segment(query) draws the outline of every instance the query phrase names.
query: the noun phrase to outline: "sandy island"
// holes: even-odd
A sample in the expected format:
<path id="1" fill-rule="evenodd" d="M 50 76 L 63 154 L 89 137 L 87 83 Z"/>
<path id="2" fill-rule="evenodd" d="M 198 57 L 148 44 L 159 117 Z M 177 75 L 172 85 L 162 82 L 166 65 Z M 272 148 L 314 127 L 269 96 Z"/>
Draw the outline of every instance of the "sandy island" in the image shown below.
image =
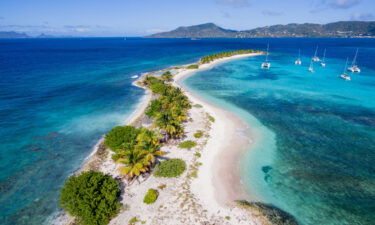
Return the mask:
<path id="1" fill-rule="evenodd" d="M 248 148 L 251 142 L 249 127 L 237 117 L 231 113 L 212 104 L 202 99 L 179 84 L 180 80 L 199 71 L 209 69 L 219 63 L 240 58 L 259 55 L 262 53 L 251 53 L 219 59 L 207 64 L 200 65 L 200 69 L 177 69 L 174 75 L 172 84 L 182 88 L 194 106 L 189 112 L 190 120 L 184 124 L 186 135 L 185 140 L 195 140 L 198 145 L 190 150 L 179 149 L 176 144 L 165 145 L 160 149 L 169 153 L 165 157 L 172 158 L 181 158 L 187 162 L 187 170 L 177 178 L 157 178 L 151 175 L 143 179 L 140 183 L 136 182 L 130 185 L 123 184 L 123 192 L 121 202 L 123 206 L 121 211 L 109 224 L 120 225 L 128 224 L 131 219 L 136 218 L 138 224 L 169 224 L 173 225 L 184 224 L 263 224 L 262 219 L 247 210 L 238 207 L 234 204 L 234 200 L 245 199 L 246 195 L 239 178 L 239 160 L 244 150 Z M 94 151 L 78 172 L 91 169 L 104 172 L 118 178 L 121 176 L 117 170 L 120 165 L 115 164 L 110 157 L 111 152 L 107 151 L 101 140 L 96 146 Z M 127 123 L 136 126 L 150 127 L 151 123 L 144 114 L 145 109 L 153 97 L 150 91 L 146 89 L 146 94 Z M 143 204 L 143 197 L 149 188 L 158 189 L 160 194 L 158 200 L 152 205 Z M 64 214 L 55 219 L 53 224 L 69 224 L 73 220 Z M 198 130 L 203 130 L 205 135 L 198 139 L 192 135 Z M 215 118 L 214 122 L 210 121 L 211 116 Z M 164 184 L 166 188 L 159 188 Z"/>

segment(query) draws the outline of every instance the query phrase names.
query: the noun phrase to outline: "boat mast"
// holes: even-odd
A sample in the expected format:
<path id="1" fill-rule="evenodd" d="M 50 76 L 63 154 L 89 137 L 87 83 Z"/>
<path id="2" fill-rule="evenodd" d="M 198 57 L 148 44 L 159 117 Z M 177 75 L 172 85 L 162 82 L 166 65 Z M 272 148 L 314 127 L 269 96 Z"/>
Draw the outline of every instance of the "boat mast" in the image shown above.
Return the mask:
<path id="1" fill-rule="evenodd" d="M 266 62 L 268 62 L 268 58 L 269 50 L 269 44 L 267 44 L 267 51 L 266 58 Z"/>
<path id="2" fill-rule="evenodd" d="M 345 74 L 347 68 L 348 58 L 347 56 L 346 63 L 344 69 L 343 74 Z"/>
<path id="3" fill-rule="evenodd" d="M 323 60 L 321 61 L 325 62 L 326 49 L 324 49 Z"/>
<path id="4" fill-rule="evenodd" d="M 299 51 L 298 60 L 300 60 L 300 48 Z"/>
<path id="5" fill-rule="evenodd" d="M 318 46 L 317 45 L 316 50 L 314 56 L 314 58 L 317 57 Z"/>
<path id="6" fill-rule="evenodd" d="M 352 66 L 354 66 L 356 64 L 356 60 L 358 52 L 358 48 L 357 47 L 355 55 L 352 62 Z"/>

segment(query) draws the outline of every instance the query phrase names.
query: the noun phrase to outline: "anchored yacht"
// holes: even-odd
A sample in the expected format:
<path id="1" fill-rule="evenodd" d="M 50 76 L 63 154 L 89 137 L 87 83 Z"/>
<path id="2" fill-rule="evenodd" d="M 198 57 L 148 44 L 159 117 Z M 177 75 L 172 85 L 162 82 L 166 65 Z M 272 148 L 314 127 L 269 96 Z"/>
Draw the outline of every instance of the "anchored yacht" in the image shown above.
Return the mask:
<path id="1" fill-rule="evenodd" d="M 269 48 L 269 43 L 267 46 L 266 59 L 266 61 L 261 64 L 261 67 L 264 68 L 270 68 L 271 64 L 272 63 L 268 62 Z"/>
<path id="2" fill-rule="evenodd" d="M 314 56 L 312 59 L 313 61 L 318 62 L 321 60 L 319 59 L 321 58 L 317 57 L 318 46 L 317 45 Z"/>
<path id="3" fill-rule="evenodd" d="M 358 52 L 358 47 L 355 54 L 355 55 L 353 59 L 351 67 L 347 68 L 348 70 L 354 73 L 358 73 L 361 72 L 360 68 L 357 66 L 356 61 L 357 56 Z"/>
<path id="4" fill-rule="evenodd" d="M 322 67 L 325 67 L 326 65 L 325 61 L 326 49 L 324 49 L 323 59 L 322 60 L 320 64 Z"/>
<path id="5" fill-rule="evenodd" d="M 301 59 L 300 58 L 300 48 L 299 50 L 299 54 L 297 60 L 295 61 L 295 65 L 301 65 L 302 63 Z"/>
<path id="6" fill-rule="evenodd" d="M 340 78 L 346 80 L 346 81 L 350 81 L 351 79 L 351 78 L 347 73 L 346 75 L 347 65 L 348 59 L 347 57 L 346 62 L 343 73 L 340 75 Z"/>

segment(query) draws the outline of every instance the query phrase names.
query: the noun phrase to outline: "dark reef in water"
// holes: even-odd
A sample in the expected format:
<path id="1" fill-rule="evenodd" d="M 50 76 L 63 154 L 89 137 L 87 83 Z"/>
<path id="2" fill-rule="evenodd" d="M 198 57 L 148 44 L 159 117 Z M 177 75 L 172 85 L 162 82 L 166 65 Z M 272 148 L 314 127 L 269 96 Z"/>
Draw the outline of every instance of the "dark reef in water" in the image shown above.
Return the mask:
<path id="1" fill-rule="evenodd" d="M 270 224 L 275 225 L 298 225 L 298 223 L 294 217 L 288 213 L 272 205 L 258 202 L 249 202 L 245 200 L 237 200 L 236 203 L 240 206 L 247 209 L 253 210 L 253 211 L 261 213 L 261 217 L 262 216 L 266 218 Z"/>

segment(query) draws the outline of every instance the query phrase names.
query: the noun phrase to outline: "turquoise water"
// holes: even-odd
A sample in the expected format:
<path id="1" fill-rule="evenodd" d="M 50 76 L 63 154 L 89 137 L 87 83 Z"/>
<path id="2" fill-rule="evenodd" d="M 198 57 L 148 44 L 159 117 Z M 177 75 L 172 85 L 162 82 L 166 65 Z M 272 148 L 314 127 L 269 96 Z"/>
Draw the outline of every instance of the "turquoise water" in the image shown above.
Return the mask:
<path id="1" fill-rule="evenodd" d="M 195 62 L 199 57 L 219 51 L 251 48 L 256 49 L 264 48 L 269 41 L 273 53 L 270 57 L 273 68 L 267 72 L 259 69 L 260 57 L 234 61 L 193 77 L 187 81 L 200 93 L 217 101 L 223 101 L 251 125 L 256 136 L 256 148 L 248 154 L 243 164 L 243 179 L 249 188 L 257 191 L 256 196 L 267 202 L 271 202 L 298 217 L 304 224 L 311 224 L 319 218 L 326 224 L 329 213 L 340 222 L 368 224 L 374 210 L 374 128 L 374 103 L 371 98 L 374 92 L 374 40 L 370 39 L 205 39 L 194 41 L 186 39 L 150 39 L 96 38 L 68 39 L 38 39 L 0 40 L 0 224 L 43 224 L 59 210 L 57 203 L 58 193 L 65 179 L 81 165 L 99 139 L 114 126 L 121 124 L 128 118 L 144 95 L 143 90 L 133 86 L 131 76 L 176 65 Z M 363 73 L 353 78 L 353 82 L 345 82 L 335 78 L 341 72 L 346 56 L 352 56 L 356 47 L 360 48 L 358 59 Z M 312 55 L 317 43 L 327 48 L 327 69 L 318 68 L 314 75 L 306 72 L 306 58 Z M 305 65 L 300 68 L 291 65 L 298 52 L 298 48 L 302 49 Z M 250 161 L 255 153 L 256 161 Z"/>
<path id="2" fill-rule="evenodd" d="M 230 40 L 207 40 L 193 41 L 186 39 L 149 39 L 133 38 L 125 40 L 121 38 L 70 38 L 65 39 L 0 39 L 0 46 L 0 204 L 0 225 L 29 224 L 41 225 L 59 210 L 57 203 L 59 190 L 66 178 L 80 166 L 102 136 L 113 127 L 124 123 L 135 109 L 139 101 L 144 95 L 144 91 L 132 85 L 131 76 L 176 65 L 194 62 L 202 56 L 215 52 L 249 46 L 251 44 Z"/>
<path id="3" fill-rule="evenodd" d="M 242 171 L 242 179 L 250 193 L 249 199 L 270 203 L 292 214 L 301 224 L 308 225 L 323 224 L 327 225 L 358 224 L 375 224 L 375 60 L 375 39 L 269 39 L 258 41 L 265 43 L 270 42 L 271 50 L 270 60 L 272 64 L 271 70 L 264 70 L 259 68 L 264 56 L 246 58 L 221 64 L 207 71 L 199 72 L 183 81 L 184 85 L 211 101 L 232 111 L 249 124 L 254 134 L 254 147 L 249 150 L 241 163 Z M 360 52 L 358 58 L 362 73 L 352 75 L 352 81 L 347 82 L 337 77 L 342 73 L 346 57 L 352 57 L 358 46 Z M 315 64 L 315 73 L 308 72 L 309 61 L 317 44 L 320 48 L 320 57 L 325 47 L 327 51 L 326 67 L 322 68 L 319 64 Z M 297 49 L 301 47 L 303 66 L 295 66 L 294 61 L 299 53 Z"/>

